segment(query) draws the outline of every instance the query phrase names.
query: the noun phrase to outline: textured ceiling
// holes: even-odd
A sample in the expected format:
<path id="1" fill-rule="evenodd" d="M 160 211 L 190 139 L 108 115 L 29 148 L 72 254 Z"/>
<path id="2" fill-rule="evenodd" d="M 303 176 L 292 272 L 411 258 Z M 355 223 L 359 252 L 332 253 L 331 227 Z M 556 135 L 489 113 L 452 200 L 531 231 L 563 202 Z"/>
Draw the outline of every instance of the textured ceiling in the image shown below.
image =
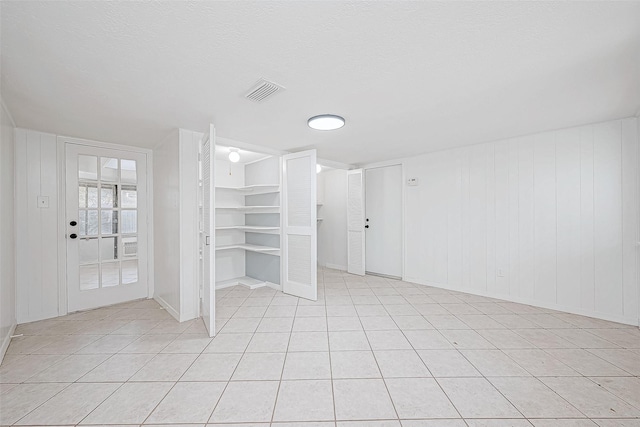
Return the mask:
<path id="1" fill-rule="evenodd" d="M 315 146 L 320 157 L 347 163 L 363 163 L 635 114 L 640 106 L 640 2 L 268 2 L 1 2 L 2 95 L 18 126 L 67 135 L 152 148 L 177 126 L 202 132 L 212 120 L 220 136 L 286 151 Z M 286 86 L 286 91 L 259 105 L 243 98 L 244 93 L 261 76 Z M 321 113 L 335 113 L 346 117 L 346 127 L 332 133 L 309 130 L 305 119 Z"/>

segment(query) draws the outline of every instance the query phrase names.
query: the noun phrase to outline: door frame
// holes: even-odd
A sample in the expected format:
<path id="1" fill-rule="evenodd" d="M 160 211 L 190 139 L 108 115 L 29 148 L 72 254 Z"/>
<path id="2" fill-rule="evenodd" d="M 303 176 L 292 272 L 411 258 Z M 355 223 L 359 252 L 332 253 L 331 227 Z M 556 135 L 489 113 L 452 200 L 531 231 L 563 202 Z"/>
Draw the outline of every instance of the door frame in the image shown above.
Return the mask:
<path id="1" fill-rule="evenodd" d="M 394 160 L 380 162 L 364 165 L 362 166 L 363 174 L 363 188 L 364 198 L 363 202 L 364 212 L 366 216 L 366 171 L 369 169 L 373 169 L 392 166 L 400 166 L 401 170 L 401 178 L 402 180 L 401 185 L 402 189 L 401 194 L 402 201 L 401 212 L 401 237 L 402 259 L 401 278 L 403 281 L 406 276 L 405 268 L 406 252 L 406 243 L 405 238 L 406 232 L 405 228 L 406 220 L 406 210 L 405 206 L 406 202 L 406 188 L 407 179 L 406 177 L 404 161 Z M 365 275 L 366 273 L 366 252 L 365 254 Z M 366 232 L 365 234 L 365 249 L 366 247 Z"/>
<path id="2" fill-rule="evenodd" d="M 68 143 L 96 148 L 102 148 L 133 152 L 146 155 L 147 163 L 147 190 L 148 194 L 147 221 L 147 298 L 152 298 L 154 293 L 154 263 L 153 240 L 153 161 L 152 150 L 121 144 L 115 144 L 63 136 L 56 136 L 57 150 L 57 165 L 56 169 L 58 178 L 58 206 L 65 207 L 59 210 L 57 226 L 58 244 L 58 316 L 68 315 L 67 274 L 67 243 L 65 237 L 67 233 L 66 214 L 66 144 Z"/>

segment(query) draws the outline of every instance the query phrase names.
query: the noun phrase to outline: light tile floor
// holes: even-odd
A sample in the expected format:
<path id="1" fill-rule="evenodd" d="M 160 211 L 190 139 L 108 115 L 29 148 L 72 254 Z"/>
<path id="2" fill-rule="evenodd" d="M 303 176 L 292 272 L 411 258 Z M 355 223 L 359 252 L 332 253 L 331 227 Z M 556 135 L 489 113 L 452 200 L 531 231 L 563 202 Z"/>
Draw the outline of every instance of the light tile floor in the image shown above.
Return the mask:
<path id="1" fill-rule="evenodd" d="M 209 339 L 200 320 L 177 323 L 152 300 L 139 301 L 19 326 L 16 332 L 25 336 L 13 339 L 0 370 L 0 425 L 59 425 L 250 424 L 254 426 L 365 427 L 552 426 L 640 426 L 640 330 L 635 327 L 539 308 L 370 276 L 360 277 L 322 268 L 319 272 L 319 301 L 311 302 L 265 288 L 251 291 L 241 286 L 218 291 L 217 337 Z"/>

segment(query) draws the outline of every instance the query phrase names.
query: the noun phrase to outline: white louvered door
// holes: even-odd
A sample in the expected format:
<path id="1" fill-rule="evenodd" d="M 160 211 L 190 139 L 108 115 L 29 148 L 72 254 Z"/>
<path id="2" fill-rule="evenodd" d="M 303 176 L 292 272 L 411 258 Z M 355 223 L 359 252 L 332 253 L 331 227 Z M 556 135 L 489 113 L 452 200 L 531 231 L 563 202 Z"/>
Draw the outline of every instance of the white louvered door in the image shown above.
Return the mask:
<path id="1" fill-rule="evenodd" d="M 347 203 L 348 261 L 347 269 L 350 274 L 365 275 L 365 252 L 364 193 L 363 170 L 357 169 L 348 171 L 348 199 Z"/>
<path id="2" fill-rule="evenodd" d="M 214 168 L 215 148 L 215 129 L 213 125 L 210 126 L 209 132 L 204 134 L 201 144 L 202 186 L 203 186 L 202 197 L 202 256 L 203 262 L 202 277 L 201 300 L 201 312 L 205 325 L 210 337 L 215 336 L 215 231 L 215 208 L 214 204 L 215 196 Z"/>
<path id="3" fill-rule="evenodd" d="M 282 204 L 283 248 L 282 254 L 283 258 L 283 292 L 296 296 L 312 300 L 317 300 L 317 270 L 316 183 L 316 149 L 283 156 Z"/>

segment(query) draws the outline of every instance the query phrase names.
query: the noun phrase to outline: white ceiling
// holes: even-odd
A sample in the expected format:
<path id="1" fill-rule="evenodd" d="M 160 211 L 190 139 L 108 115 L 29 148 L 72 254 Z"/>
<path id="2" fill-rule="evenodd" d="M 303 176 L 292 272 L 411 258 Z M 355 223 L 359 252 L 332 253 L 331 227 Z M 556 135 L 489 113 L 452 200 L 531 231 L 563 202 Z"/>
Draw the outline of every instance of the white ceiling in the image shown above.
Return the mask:
<path id="1" fill-rule="evenodd" d="M 74 136 L 151 148 L 177 126 L 202 132 L 212 119 L 220 136 L 281 150 L 316 147 L 320 157 L 346 163 L 364 163 L 546 130 L 634 115 L 640 106 L 640 2 L 297 2 L 1 2 L 2 95 L 18 126 Z M 286 91 L 259 105 L 242 97 L 261 76 L 285 86 Z M 334 132 L 313 131 L 306 126 L 307 117 L 322 113 L 343 114 L 348 124 Z"/>

